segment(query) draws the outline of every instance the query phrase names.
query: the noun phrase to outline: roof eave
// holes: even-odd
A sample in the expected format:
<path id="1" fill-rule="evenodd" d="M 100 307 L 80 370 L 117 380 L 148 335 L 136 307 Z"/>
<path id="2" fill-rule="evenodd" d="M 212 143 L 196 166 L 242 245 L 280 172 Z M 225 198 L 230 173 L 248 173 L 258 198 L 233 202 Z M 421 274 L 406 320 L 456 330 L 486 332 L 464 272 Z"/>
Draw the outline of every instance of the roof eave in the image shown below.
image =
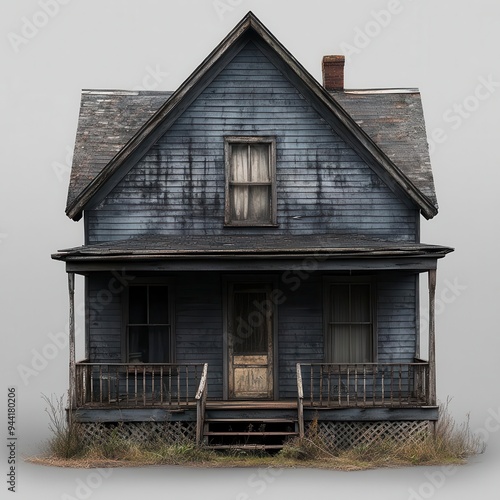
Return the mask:
<path id="1" fill-rule="evenodd" d="M 112 252 L 104 254 L 92 253 L 81 253 L 77 251 L 61 251 L 51 255 L 52 259 L 65 262 L 112 261 L 120 262 L 131 261 L 169 260 L 226 259 L 236 260 L 257 259 L 302 259 L 314 256 L 322 260 L 354 258 L 358 259 L 375 258 L 379 259 L 390 258 L 424 258 L 439 259 L 454 251 L 454 248 L 437 246 L 433 248 L 400 250 L 392 249 L 369 248 L 363 249 L 298 249 L 294 251 L 286 251 L 280 250 L 259 252 L 210 251 L 189 252 L 183 251 L 169 253 L 156 251 L 146 252 Z"/>

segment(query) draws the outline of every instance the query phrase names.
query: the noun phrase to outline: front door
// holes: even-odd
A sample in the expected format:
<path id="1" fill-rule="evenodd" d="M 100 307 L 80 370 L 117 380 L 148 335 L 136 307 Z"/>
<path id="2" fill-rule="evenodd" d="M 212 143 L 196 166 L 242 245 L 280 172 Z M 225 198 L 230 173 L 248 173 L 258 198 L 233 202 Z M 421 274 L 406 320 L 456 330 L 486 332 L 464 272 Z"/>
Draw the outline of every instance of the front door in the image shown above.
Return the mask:
<path id="1" fill-rule="evenodd" d="M 228 306 L 227 310 L 228 340 L 228 386 L 230 399 L 273 399 L 273 304 L 271 300 L 272 284 L 260 283 L 230 283 L 228 287 Z"/>

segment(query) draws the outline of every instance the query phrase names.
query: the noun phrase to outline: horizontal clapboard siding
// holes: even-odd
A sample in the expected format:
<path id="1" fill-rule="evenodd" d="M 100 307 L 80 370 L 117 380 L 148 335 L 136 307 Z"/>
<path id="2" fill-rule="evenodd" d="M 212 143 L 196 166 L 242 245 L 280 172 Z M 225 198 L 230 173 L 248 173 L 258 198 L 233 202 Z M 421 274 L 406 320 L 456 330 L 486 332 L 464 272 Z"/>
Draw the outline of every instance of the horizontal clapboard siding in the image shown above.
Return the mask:
<path id="1" fill-rule="evenodd" d="M 377 287 L 377 310 L 378 332 L 378 357 L 380 362 L 412 362 L 416 352 L 416 308 L 417 280 L 416 275 L 396 276 L 379 280 Z"/>
<path id="2" fill-rule="evenodd" d="M 297 90 L 251 42 L 233 60 L 208 86 L 161 139 L 96 208 L 87 212 L 90 243 L 123 239 L 143 233 L 172 234 L 221 234 L 224 230 L 224 135 L 271 135 L 276 137 L 277 151 L 277 208 L 279 228 L 272 230 L 279 233 L 308 234 L 333 231 L 379 237 L 400 241 L 416 241 L 416 211 L 403 204 L 346 143 L 339 138 L 313 109 Z M 239 233 L 253 233 L 270 229 L 238 228 Z"/>
<path id="3" fill-rule="evenodd" d="M 104 363 L 121 362 L 122 311 L 122 294 L 118 292 L 119 288 L 116 284 L 116 280 L 112 281 L 114 277 L 111 274 L 103 273 L 94 274 L 89 278 L 87 312 L 89 320 L 88 322 L 89 334 L 89 354 L 91 362 Z"/>
<path id="4" fill-rule="evenodd" d="M 188 363 L 201 362 L 209 364 L 209 370 L 208 385 L 210 398 L 222 398 L 223 342 L 222 303 L 222 293 L 220 277 L 218 273 L 207 273 L 201 274 L 187 273 L 175 279 L 176 341 L 176 354 L 178 363 Z"/>
<path id="5" fill-rule="evenodd" d="M 283 282 L 280 287 L 286 299 L 279 309 L 279 334 L 278 338 L 279 378 L 279 398 L 297 398 L 296 362 L 323 362 L 323 350 L 322 287 L 322 277 L 316 274 L 310 276 L 306 274 L 307 279 L 297 279 L 298 275 L 289 277 L 295 279 L 287 285 Z"/>

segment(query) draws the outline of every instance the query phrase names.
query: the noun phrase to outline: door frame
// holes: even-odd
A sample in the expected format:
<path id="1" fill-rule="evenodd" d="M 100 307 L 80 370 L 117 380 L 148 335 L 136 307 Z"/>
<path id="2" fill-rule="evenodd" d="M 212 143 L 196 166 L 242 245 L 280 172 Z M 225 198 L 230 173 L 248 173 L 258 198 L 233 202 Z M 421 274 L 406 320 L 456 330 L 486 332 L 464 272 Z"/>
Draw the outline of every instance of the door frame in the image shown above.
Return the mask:
<path id="1" fill-rule="evenodd" d="M 267 284 L 271 285 L 271 290 L 270 299 L 273 305 L 273 315 L 271 323 L 272 327 L 272 372 L 272 383 L 273 385 L 272 396 L 269 400 L 279 400 L 278 373 L 279 369 L 278 358 L 278 307 L 280 302 L 272 299 L 276 296 L 274 292 L 279 289 L 278 284 L 280 279 L 275 275 L 253 275 L 238 274 L 236 275 L 226 275 L 222 277 L 223 311 L 223 400 L 229 400 L 229 331 L 228 324 L 229 302 L 229 294 L 230 284 L 244 283 L 257 284 Z M 261 400 L 266 402 L 266 399 Z"/>

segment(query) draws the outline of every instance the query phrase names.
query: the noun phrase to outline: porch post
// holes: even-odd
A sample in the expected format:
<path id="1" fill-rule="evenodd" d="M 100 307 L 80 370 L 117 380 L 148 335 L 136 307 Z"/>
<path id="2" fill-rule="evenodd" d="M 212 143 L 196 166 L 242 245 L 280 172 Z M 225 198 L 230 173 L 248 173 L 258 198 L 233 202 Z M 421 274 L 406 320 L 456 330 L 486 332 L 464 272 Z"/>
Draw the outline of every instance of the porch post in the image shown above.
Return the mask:
<path id="1" fill-rule="evenodd" d="M 76 407 L 76 372 L 75 349 L 75 323 L 74 300 L 74 291 L 75 277 L 74 273 L 68 273 L 69 306 L 69 411 L 70 419 L 72 415 L 72 409 Z"/>
<path id="2" fill-rule="evenodd" d="M 431 269 L 428 273 L 429 303 L 429 347 L 428 345 L 429 353 L 429 389 L 428 387 L 429 401 L 429 405 L 436 405 L 436 370 L 435 347 L 435 301 L 436 279 L 436 269 Z"/>

